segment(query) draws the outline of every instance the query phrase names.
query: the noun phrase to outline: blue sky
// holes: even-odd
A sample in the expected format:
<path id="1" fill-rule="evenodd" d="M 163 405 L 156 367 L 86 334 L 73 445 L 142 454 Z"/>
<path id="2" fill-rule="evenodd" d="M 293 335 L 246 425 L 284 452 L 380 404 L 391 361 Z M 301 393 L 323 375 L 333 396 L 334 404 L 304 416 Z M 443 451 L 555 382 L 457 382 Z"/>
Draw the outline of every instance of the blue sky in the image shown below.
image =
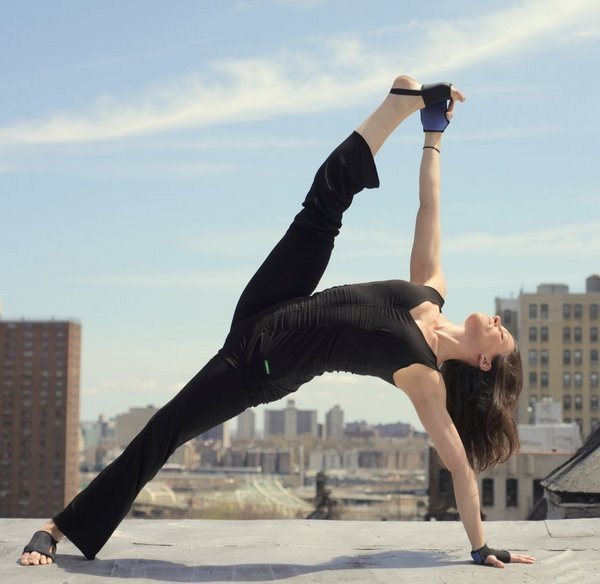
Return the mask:
<path id="1" fill-rule="evenodd" d="M 582 291 L 586 276 L 600 271 L 600 201 L 598 179 L 600 5 L 596 0 L 373 2 L 303 0 L 38 2 L 0 2 L 0 266 L 0 297 L 3 319 L 76 318 L 83 324 L 82 420 L 119 413 L 134 405 L 163 404 L 221 347 L 239 292 L 294 216 L 320 161 L 382 100 L 396 74 L 407 73 L 425 82 L 450 80 L 469 96 L 445 135 L 443 158 L 444 265 L 449 285 L 445 314 L 458 322 L 474 310 L 492 312 L 495 296 L 509 297 L 548 281 L 568 283 L 572 291 Z M 407 277 L 422 134 L 417 115 L 399 128 L 377 157 L 381 189 L 360 194 L 351 209 L 321 288 L 344 283 Z M 421 427 L 404 394 L 379 380 L 335 374 L 314 381 L 296 393 L 297 406 L 324 411 L 339 402 L 349 419 L 365 418 L 373 422 L 407 421 Z"/>

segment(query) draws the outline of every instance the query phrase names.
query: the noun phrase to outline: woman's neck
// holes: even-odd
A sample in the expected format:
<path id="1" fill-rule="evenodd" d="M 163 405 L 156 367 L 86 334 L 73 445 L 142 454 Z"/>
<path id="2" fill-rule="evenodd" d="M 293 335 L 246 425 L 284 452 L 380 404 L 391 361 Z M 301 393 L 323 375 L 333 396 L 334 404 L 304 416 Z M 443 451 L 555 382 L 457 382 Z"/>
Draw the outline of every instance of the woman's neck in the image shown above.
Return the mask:
<path id="1" fill-rule="evenodd" d="M 466 342 L 464 324 L 457 325 L 451 322 L 441 315 L 435 327 L 434 331 L 437 338 L 437 348 L 436 355 L 438 364 L 450 359 L 458 359 L 470 363 L 473 357 L 472 352 Z"/>

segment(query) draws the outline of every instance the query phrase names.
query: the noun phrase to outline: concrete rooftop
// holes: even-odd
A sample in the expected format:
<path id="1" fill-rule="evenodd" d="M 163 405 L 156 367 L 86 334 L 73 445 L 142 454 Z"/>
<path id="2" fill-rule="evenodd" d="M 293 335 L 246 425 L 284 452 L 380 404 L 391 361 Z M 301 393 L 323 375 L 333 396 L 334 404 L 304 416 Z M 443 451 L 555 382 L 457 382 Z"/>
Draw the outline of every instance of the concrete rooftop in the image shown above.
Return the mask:
<path id="1" fill-rule="evenodd" d="M 586 584 L 600 583 L 600 519 L 551 520 L 535 522 L 486 522 L 485 527 L 489 544 L 535 555 L 539 562 L 531 566 L 512 564 L 502 570 L 477 566 L 470 561 L 467 539 L 460 523 L 314 521 L 298 520 L 222 521 L 194 520 L 125 520 L 95 561 L 87 561 L 69 541 L 59 544 L 56 565 L 36 567 L 21 567 L 16 561 L 24 545 L 41 522 L 33 519 L 0 519 L 0 584 L 67 584 L 184 582 L 219 583 L 224 582 L 349 583 L 436 583 L 457 584 L 506 582 L 517 583 L 549 582 Z"/>

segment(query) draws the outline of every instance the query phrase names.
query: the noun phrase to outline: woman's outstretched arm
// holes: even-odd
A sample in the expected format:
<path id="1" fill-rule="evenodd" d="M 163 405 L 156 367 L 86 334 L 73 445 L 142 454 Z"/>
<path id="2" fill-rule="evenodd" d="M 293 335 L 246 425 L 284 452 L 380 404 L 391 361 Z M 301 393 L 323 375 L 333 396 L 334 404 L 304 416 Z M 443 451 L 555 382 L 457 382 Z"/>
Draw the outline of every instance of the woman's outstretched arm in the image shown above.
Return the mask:
<path id="1" fill-rule="evenodd" d="M 441 264 L 441 232 L 440 209 L 441 177 L 440 163 L 442 136 L 442 132 L 426 132 L 419 174 L 419 208 L 417 213 L 413 243 L 410 262 L 410 281 L 420 284 L 426 284 L 437 289 L 443 297 L 446 293 L 446 284 Z"/>
<path id="2" fill-rule="evenodd" d="M 407 393 L 425 429 L 433 443 L 442 461 L 452 476 L 455 498 L 461 519 L 473 551 L 482 549 L 486 542 L 480 512 L 479 490 L 475 473 L 469 462 L 459 434 L 446 408 L 446 389 L 440 373 L 420 364 L 414 364 L 404 370 L 400 378 L 397 371 L 395 378 L 396 384 Z M 533 556 L 503 552 L 504 561 L 529 564 L 534 563 Z M 496 550 L 491 550 L 483 562 L 487 565 L 503 569 L 504 563 L 495 554 L 502 555 Z"/>

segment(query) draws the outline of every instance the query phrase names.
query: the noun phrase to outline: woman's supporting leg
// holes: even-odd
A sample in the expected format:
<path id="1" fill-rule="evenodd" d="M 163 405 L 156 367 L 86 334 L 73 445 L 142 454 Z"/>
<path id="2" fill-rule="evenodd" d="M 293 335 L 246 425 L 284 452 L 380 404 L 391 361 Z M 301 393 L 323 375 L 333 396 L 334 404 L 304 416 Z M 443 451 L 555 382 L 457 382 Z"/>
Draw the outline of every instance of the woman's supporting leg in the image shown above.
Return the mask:
<path id="1" fill-rule="evenodd" d="M 408 116 L 424 105 L 421 97 L 388 95 L 384 101 L 362 125 L 335 149 L 317 171 L 311 187 L 300 211 L 283 237 L 272 251 L 245 288 L 235 309 L 232 326 L 242 319 L 278 303 L 297 297 L 309 295 L 315 290 L 327 266 L 334 246 L 334 241 L 341 227 L 343 212 L 352 204 L 353 196 L 365 188 L 374 188 L 380 185 L 373 157 L 390 133 Z M 408 77 L 397 77 L 393 87 L 420 88 L 420 84 Z"/>
<path id="2" fill-rule="evenodd" d="M 227 364 L 219 357 L 214 357 L 173 399 L 156 413 L 146 426 L 115 461 L 105 469 L 60 513 L 52 519 L 56 525 L 83 553 L 89 559 L 93 559 L 128 512 L 135 498 L 146 483 L 152 479 L 176 448 L 196 436 L 237 415 L 250 406 L 247 389 L 240 373 Z"/>

